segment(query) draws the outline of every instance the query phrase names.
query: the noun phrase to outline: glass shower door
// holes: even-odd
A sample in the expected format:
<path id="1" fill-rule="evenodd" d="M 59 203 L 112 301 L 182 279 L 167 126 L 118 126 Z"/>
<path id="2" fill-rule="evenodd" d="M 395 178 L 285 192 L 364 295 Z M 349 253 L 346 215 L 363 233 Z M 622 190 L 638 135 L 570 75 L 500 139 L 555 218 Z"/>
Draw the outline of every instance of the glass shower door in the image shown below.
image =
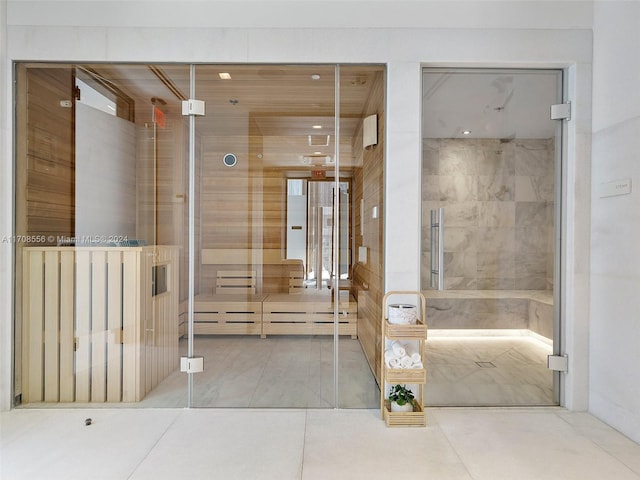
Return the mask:
<path id="1" fill-rule="evenodd" d="M 560 401 L 555 373 L 547 368 L 547 356 L 559 350 L 557 307 L 560 209 L 561 122 L 550 120 L 550 106 L 562 102 L 562 72 L 553 70 L 457 70 L 425 69 L 423 75 L 423 198 L 422 285 L 426 296 L 429 337 L 427 344 L 428 381 L 426 387 L 426 402 L 430 405 L 555 405 Z M 443 218 L 434 229 L 430 211 L 444 210 Z M 441 283 L 433 282 L 434 270 L 440 273 Z"/>

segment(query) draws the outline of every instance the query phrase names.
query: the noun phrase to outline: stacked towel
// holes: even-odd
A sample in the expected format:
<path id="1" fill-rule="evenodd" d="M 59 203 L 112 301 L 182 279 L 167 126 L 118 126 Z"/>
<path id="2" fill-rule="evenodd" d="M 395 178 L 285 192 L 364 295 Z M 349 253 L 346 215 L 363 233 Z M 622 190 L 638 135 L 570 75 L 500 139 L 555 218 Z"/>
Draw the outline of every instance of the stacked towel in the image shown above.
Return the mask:
<path id="1" fill-rule="evenodd" d="M 415 344 L 412 344 L 407 346 L 406 351 L 407 355 L 413 360 L 413 363 L 416 363 L 421 362 L 421 356 Z"/>
<path id="2" fill-rule="evenodd" d="M 404 357 L 406 354 L 406 350 L 400 342 L 396 340 L 392 341 L 391 346 L 393 353 L 398 357 Z"/>
<path id="3" fill-rule="evenodd" d="M 384 360 L 387 367 L 395 369 L 399 368 L 410 369 L 422 369 L 423 365 L 421 361 L 421 357 L 415 345 L 411 344 L 405 345 L 395 339 L 385 351 Z"/>

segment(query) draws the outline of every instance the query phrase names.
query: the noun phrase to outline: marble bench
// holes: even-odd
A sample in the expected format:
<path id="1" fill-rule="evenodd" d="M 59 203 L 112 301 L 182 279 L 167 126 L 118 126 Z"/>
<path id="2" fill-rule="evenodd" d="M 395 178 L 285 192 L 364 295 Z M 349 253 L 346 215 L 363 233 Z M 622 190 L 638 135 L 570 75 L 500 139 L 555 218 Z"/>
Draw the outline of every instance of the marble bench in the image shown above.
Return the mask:
<path id="1" fill-rule="evenodd" d="M 549 339 L 553 339 L 553 320 L 554 316 L 553 295 L 552 291 L 524 290 L 427 290 L 422 292 L 426 299 L 426 312 L 427 322 L 430 329 L 525 329 Z"/>

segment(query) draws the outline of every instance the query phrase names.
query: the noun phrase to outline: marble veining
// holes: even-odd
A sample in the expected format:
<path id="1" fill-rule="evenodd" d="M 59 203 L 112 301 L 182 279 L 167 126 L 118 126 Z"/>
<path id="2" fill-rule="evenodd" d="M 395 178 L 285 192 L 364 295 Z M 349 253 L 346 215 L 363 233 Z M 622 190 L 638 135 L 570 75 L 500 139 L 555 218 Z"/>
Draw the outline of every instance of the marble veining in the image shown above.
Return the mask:
<path id="1" fill-rule="evenodd" d="M 494 337 L 485 339 L 469 337 L 438 337 L 430 337 L 426 344 L 426 362 L 428 370 L 428 381 L 425 387 L 425 405 L 438 406 L 452 405 L 463 406 L 509 405 L 555 405 L 553 391 L 553 373 L 546 366 L 546 359 L 551 350 L 549 346 L 529 337 Z M 490 362 L 494 368 L 482 368 L 476 362 Z"/>
<path id="2" fill-rule="evenodd" d="M 449 254 L 444 266 L 445 288 L 498 289 L 547 289 L 553 286 L 555 247 L 553 232 L 555 205 L 554 139 L 549 139 L 423 139 L 422 215 L 422 247 L 423 259 L 428 259 L 431 246 L 430 209 L 444 208 L 444 250 Z M 422 286 L 429 286 L 431 265 L 422 262 Z M 466 253 L 476 253 L 474 267 Z M 517 252 L 514 258 L 505 256 L 505 252 Z M 523 265 L 516 267 L 521 260 Z"/>

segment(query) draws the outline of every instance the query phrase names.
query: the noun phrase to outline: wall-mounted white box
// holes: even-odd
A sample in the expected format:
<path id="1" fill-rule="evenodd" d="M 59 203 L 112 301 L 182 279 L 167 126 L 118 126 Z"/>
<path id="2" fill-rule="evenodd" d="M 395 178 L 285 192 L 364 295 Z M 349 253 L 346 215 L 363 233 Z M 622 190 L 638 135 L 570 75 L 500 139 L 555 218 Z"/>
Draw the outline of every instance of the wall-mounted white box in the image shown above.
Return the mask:
<path id="1" fill-rule="evenodd" d="M 377 144 L 377 115 L 373 114 L 368 116 L 364 118 L 363 123 L 363 148 L 367 149 L 371 148 Z"/>
<path id="2" fill-rule="evenodd" d="M 623 195 L 631 193 L 631 179 L 629 178 L 627 179 L 617 180 L 604 183 L 601 183 L 598 188 L 598 193 L 600 198 L 608 197 L 612 196 Z"/>
<path id="3" fill-rule="evenodd" d="M 367 247 L 361 245 L 358 249 L 358 262 L 365 264 L 367 263 Z"/>

